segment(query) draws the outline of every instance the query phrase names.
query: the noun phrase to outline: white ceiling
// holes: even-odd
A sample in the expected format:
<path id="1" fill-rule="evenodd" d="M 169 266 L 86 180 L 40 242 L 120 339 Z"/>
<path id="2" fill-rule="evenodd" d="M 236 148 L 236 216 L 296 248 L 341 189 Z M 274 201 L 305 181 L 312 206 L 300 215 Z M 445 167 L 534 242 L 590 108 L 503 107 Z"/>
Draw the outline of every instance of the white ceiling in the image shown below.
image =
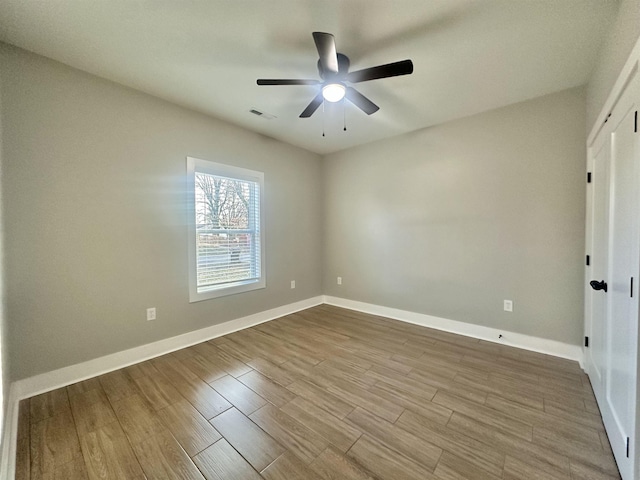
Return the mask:
<path id="1" fill-rule="evenodd" d="M 619 5 L 615 0 L 185 0 L 1 0 L 0 5 L 0 40 L 78 68 L 317 153 L 329 153 L 587 83 L 599 49 Z M 318 91 L 316 86 L 256 86 L 256 78 L 317 78 L 317 53 L 311 34 L 312 30 L 334 33 L 338 51 L 351 57 L 351 70 L 412 58 L 415 72 L 411 75 L 359 83 L 355 87 L 381 108 L 369 117 L 352 105 L 328 105 L 323 116 L 322 107 L 309 119 L 297 118 Z M 276 116 L 269 121 L 248 113 L 253 108 Z M 346 114 L 347 132 L 342 130 Z"/>

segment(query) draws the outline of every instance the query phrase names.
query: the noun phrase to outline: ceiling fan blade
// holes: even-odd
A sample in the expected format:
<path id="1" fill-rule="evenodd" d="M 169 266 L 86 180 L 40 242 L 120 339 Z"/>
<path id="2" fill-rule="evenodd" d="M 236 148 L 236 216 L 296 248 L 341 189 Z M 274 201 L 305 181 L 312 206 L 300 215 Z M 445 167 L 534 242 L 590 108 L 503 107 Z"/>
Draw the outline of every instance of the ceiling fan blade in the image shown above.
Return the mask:
<path id="1" fill-rule="evenodd" d="M 413 64 L 411 60 L 405 60 L 392 63 L 364 69 L 349 73 L 346 80 L 352 83 L 356 83 L 366 81 L 384 78 L 405 75 L 413 73 Z"/>
<path id="2" fill-rule="evenodd" d="M 318 108 L 323 102 L 323 96 L 321 91 L 311 102 L 299 116 L 301 118 L 307 118 L 311 116 Z"/>
<path id="3" fill-rule="evenodd" d="M 319 56 L 320 61 L 323 71 L 337 74 L 339 70 L 338 67 L 338 60 L 334 37 L 332 34 L 320 32 L 313 32 L 313 36 Z"/>
<path id="4" fill-rule="evenodd" d="M 257 82 L 258 85 L 317 85 L 322 83 L 316 80 L 292 79 L 258 79 Z"/>
<path id="5" fill-rule="evenodd" d="M 346 98 L 359 108 L 369 115 L 374 113 L 379 110 L 378 106 L 372 102 L 366 97 L 353 88 L 351 87 L 347 87 Z"/>

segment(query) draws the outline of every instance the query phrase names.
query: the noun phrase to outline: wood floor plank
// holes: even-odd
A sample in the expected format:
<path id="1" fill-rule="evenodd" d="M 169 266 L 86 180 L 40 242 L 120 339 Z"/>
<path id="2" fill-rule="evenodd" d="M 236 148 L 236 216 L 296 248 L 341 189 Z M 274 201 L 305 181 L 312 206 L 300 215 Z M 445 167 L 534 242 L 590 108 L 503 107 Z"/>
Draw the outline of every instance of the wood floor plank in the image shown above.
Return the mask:
<path id="1" fill-rule="evenodd" d="M 122 370 L 118 370 L 98 377 L 101 384 L 109 400 L 112 404 L 132 395 L 138 394 L 139 391 L 132 379 Z"/>
<path id="2" fill-rule="evenodd" d="M 167 379 L 180 393 L 185 398 L 207 419 L 210 419 L 232 407 L 232 405 L 218 393 L 208 384 L 198 377 L 177 360 L 164 357 L 160 358 L 154 359 L 153 363 Z"/>
<path id="3" fill-rule="evenodd" d="M 452 413 L 452 410 L 424 399 L 417 399 L 405 393 L 400 390 L 396 390 L 394 386 L 381 382 L 377 382 L 375 386 L 369 388 L 370 392 L 375 395 L 421 415 L 443 424 L 447 423 Z"/>
<path id="4" fill-rule="evenodd" d="M 314 364 L 303 359 L 295 358 L 290 360 L 279 365 L 279 367 L 290 374 L 292 378 L 307 378 L 313 375 L 314 367 L 318 364 Z"/>
<path id="5" fill-rule="evenodd" d="M 212 343 L 207 342 L 211 348 L 208 349 L 209 353 L 209 358 L 216 363 L 220 363 L 228 373 L 236 378 L 252 371 L 252 368 L 247 365 L 230 354 L 219 348 Z"/>
<path id="6" fill-rule="evenodd" d="M 354 385 L 361 389 L 366 389 L 375 383 L 375 379 L 365 375 L 367 370 L 353 363 L 345 362 L 340 359 L 324 360 L 314 368 L 312 378 L 315 378 L 319 375 L 327 379 L 329 384 L 337 382 L 342 382 Z"/>
<path id="7" fill-rule="evenodd" d="M 143 441 L 147 438 L 157 434 L 165 430 L 166 428 L 158 416 L 141 396 L 135 394 L 112 404 L 117 417 L 124 431 L 132 444 L 134 445 Z"/>
<path id="8" fill-rule="evenodd" d="M 238 377 L 237 379 L 252 390 L 265 399 L 276 406 L 280 407 L 284 405 L 295 398 L 295 394 L 256 371 L 252 369 L 251 371 Z"/>
<path id="9" fill-rule="evenodd" d="M 586 411 L 580 411 L 576 409 L 569 409 L 559 406 L 554 401 L 545 401 L 545 412 L 548 414 L 561 419 L 571 424 L 579 424 L 604 433 L 604 426 L 600 414 L 594 414 Z"/>
<path id="10" fill-rule="evenodd" d="M 172 352 L 164 357 L 171 357 L 172 359 L 180 361 L 187 358 L 191 357 L 197 353 L 192 347 L 188 347 L 183 349 Z M 153 359 L 152 364 L 157 360 L 158 359 Z M 157 368 L 155 364 L 153 365 Z"/>
<path id="11" fill-rule="evenodd" d="M 533 436 L 533 428 L 530 424 L 517 420 L 513 417 L 490 408 L 474 404 L 469 401 L 443 391 L 439 391 L 434 398 L 433 402 L 451 409 L 452 410 L 474 418 L 494 428 L 519 437 L 523 439 L 531 441 Z"/>
<path id="12" fill-rule="evenodd" d="M 215 339 L 211 341 L 216 347 L 235 358 L 242 362 L 246 364 L 258 355 L 252 354 L 239 346 L 234 342 L 230 340 L 229 336 L 226 336 Z"/>
<path id="13" fill-rule="evenodd" d="M 290 452 L 286 452 L 260 473 L 267 480 L 322 480 L 322 478 L 294 455 Z"/>
<path id="14" fill-rule="evenodd" d="M 435 476 L 441 480 L 464 480 L 468 479 L 481 480 L 500 480 L 502 476 L 497 476 L 477 468 L 475 464 L 470 462 L 465 459 L 450 452 L 444 451 L 434 471 Z M 534 477 L 519 477 L 529 479 Z"/>
<path id="15" fill-rule="evenodd" d="M 35 396 L 30 399 L 31 424 L 36 423 L 47 418 L 69 411 L 70 411 L 70 406 L 66 388 L 61 388 Z"/>
<path id="16" fill-rule="evenodd" d="M 182 447 L 191 458 L 219 440 L 221 436 L 215 429 L 190 403 L 183 399 L 159 411 L 158 414 L 162 420 Z"/>
<path id="17" fill-rule="evenodd" d="M 299 396 L 293 400 L 281 408 L 281 410 L 299 422 L 328 440 L 331 444 L 344 453 L 352 446 L 362 433 L 357 429 L 346 423 Z"/>
<path id="18" fill-rule="evenodd" d="M 535 434 L 533 440 L 533 444 L 542 446 L 549 450 L 554 450 L 580 463 L 593 466 L 602 469 L 605 473 L 614 474 L 618 472 L 617 466 L 614 459 L 605 451 L 589 448 L 589 444 L 586 445 L 580 442 L 568 442 L 564 440 L 558 441 L 557 435 L 547 430 L 543 435 L 538 427 L 535 427 Z"/>
<path id="19" fill-rule="evenodd" d="M 555 472 L 545 471 L 513 457 L 507 455 L 505 462 L 503 478 L 506 480 L 519 480 L 524 478 L 534 480 L 571 480 L 570 473 L 559 471 Z"/>
<path id="20" fill-rule="evenodd" d="M 316 472 L 325 480 L 374 480 L 361 466 L 341 453 L 330 447 L 329 447 L 310 464 L 310 467 Z"/>
<path id="21" fill-rule="evenodd" d="M 151 405 L 153 409 L 158 410 L 162 409 L 183 399 L 181 395 L 167 379 L 158 372 L 150 376 L 136 376 L 133 381 L 137 386 L 142 397 Z"/>
<path id="22" fill-rule="evenodd" d="M 124 432 L 117 421 L 113 422 L 80 436 L 81 447 L 89 479 L 145 479 L 143 472 Z"/>
<path id="23" fill-rule="evenodd" d="M 454 377 L 454 381 L 474 388 L 483 391 L 489 395 L 494 394 L 513 402 L 519 403 L 525 406 L 539 410 L 544 410 L 544 404 L 542 394 L 532 392 L 531 389 L 524 392 L 520 389 L 506 388 L 501 388 L 497 385 L 493 384 L 485 378 L 480 378 L 468 373 L 463 374 L 459 374 Z"/>
<path id="24" fill-rule="evenodd" d="M 587 411 L 596 415 L 600 415 L 600 411 L 597 403 L 595 400 L 587 399 L 583 399 L 586 411 Z"/>
<path id="25" fill-rule="evenodd" d="M 182 363 L 205 382 L 210 383 L 228 374 L 222 365 L 216 364 L 199 354 L 194 355 L 181 360 Z"/>
<path id="26" fill-rule="evenodd" d="M 34 476 L 32 480 L 87 480 L 91 478 L 88 474 L 84 460 L 81 456 L 70 462 L 64 464 L 57 467 L 52 471 L 46 473 L 41 476 Z"/>
<path id="27" fill-rule="evenodd" d="M 260 480 L 262 478 L 240 454 L 224 439 L 221 439 L 194 457 L 193 460 L 207 480 Z"/>
<path id="28" fill-rule="evenodd" d="M 282 386 L 286 387 L 296 380 L 295 376 L 266 359 L 261 357 L 257 357 L 246 363 L 251 367 Z"/>
<path id="29" fill-rule="evenodd" d="M 249 415 L 263 406 L 267 404 L 267 401 L 242 383 L 230 375 L 226 375 L 209 384 L 228 401 L 244 414 Z"/>
<path id="30" fill-rule="evenodd" d="M 541 471 L 553 474 L 560 472 L 569 473 L 569 458 L 554 449 L 550 449 L 490 427 L 486 424 L 461 414 L 455 412 L 448 423 L 447 428 L 472 438 L 504 454 L 509 455 L 530 465 Z"/>
<path id="31" fill-rule="evenodd" d="M 236 347 L 251 357 L 251 359 L 262 358 L 276 365 L 278 365 L 286 361 L 287 357 L 277 350 L 270 346 L 255 342 L 255 338 L 250 338 L 248 332 L 244 331 L 240 331 L 228 336 L 236 346 Z M 251 361 L 244 362 L 255 369 L 255 366 L 251 365 Z"/>
<path id="32" fill-rule="evenodd" d="M 397 426 L 437 446 L 445 451 L 451 452 L 461 456 L 467 461 L 475 465 L 477 469 L 484 470 L 496 476 L 501 476 L 503 467 L 505 455 L 497 449 L 468 436 L 452 430 L 439 422 L 415 413 L 406 409 L 395 424 Z"/>
<path id="33" fill-rule="evenodd" d="M 379 480 L 439 480 L 431 472 L 420 465 L 416 462 L 400 454 L 377 441 L 367 435 L 363 435 L 354 445 L 347 454 L 359 463 L 366 466 Z"/>
<path id="34" fill-rule="evenodd" d="M 591 422 L 588 417 L 592 415 L 584 411 L 581 412 L 585 419 L 579 422 L 569 419 L 564 415 L 556 415 L 557 411 L 553 409 L 553 413 L 548 412 L 546 408 L 544 412 L 539 410 L 530 408 L 525 406 L 493 394 L 489 394 L 485 405 L 490 408 L 521 420 L 535 427 L 541 427 L 554 430 L 561 434 L 578 441 L 585 442 L 590 440 L 595 445 L 599 445 L 599 431 L 603 430 L 602 422 Z"/>
<path id="35" fill-rule="evenodd" d="M 422 438 L 416 436 L 406 430 L 399 427 L 359 407 L 357 407 L 354 411 L 347 416 L 348 420 L 362 431 L 367 433 L 371 437 L 396 451 L 417 462 L 431 471 L 434 469 L 442 453 L 442 449 Z"/>
<path id="36" fill-rule="evenodd" d="M 595 467 L 572 461 L 571 464 L 571 480 L 621 480 L 620 475 L 606 473 L 596 467 Z"/>
<path id="37" fill-rule="evenodd" d="M 79 436 L 88 433 L 117 420 L 114 412 L 104 392 L 101 388 L 97 388 L 75 395 L 71 396 L 71 408 Z"/>
<path id="38" fill-rule="evenodd" d="M 232 408 L 214 418 L 210 421 L 216 429 L 253 467 L 256 471 L 261 471 L 286 451 L 279 443 L 235 408 Z"/>
<path id="39" fill-rule="evenodd" d="M 329 442 L 317 433 L 302 424 L 287 414 L 272 405 L 268 404 L 263 407 L 248 417 L 280 443 L 306 463 L 309 464 L 329 446 Z"/>
<path id="40" fill-rule="evenodd" d="M 344 401 L 366 409 L 384 419 L 393 422 L 397 419 L 404 410 L 404 408 L 400 406 L 371 393 L 370 391 L 344 381 L 336 381 L 326 389 Z"/>
<path id="41" fill-rule="evenodd" d="M 86 392 L 93 389 L 103 389 L 99 381 L 99 377 L 95 377 L 90 379 L 86 380 L 67 386 L 67 391 L 70 399 L 74 395 Z"/>
<path id="42" fill-rule="evenodd" d="M 335 416 L 339 418 L 344 418 L 356 407 L 347 402 L 328 392 L 324 389 L 306 380 L 300 379 L 286 387 L 288 390 L 306 399 Z"/>
<path id="43" fill-rule="evenodd" d="M 173 437 L 167 430 L 149 437 L 145 440 L 132 446 L 148 480 L 164 480 L 169 479 L 192 480 L 203 480 L 204 478 L 198 469 L 188 456 Z"/>
<path id="44" fill-rule="evenodd" d="M 427 367 L 421 370 L 415 369 L 406 376 L 409 378 L 414 379 L 437 388 L 438 392 L 444 392 L 473 402 L 480 405 L 484 404 L 488 394 L 471 386 L 462 384 L 454 380 L 456 374 L 454 370 L 452 378 L 448 378 L 442 375 L 436 370 L 432 370 Z"/>
<path id="45" fill-rule="evenodd" d="M 36 423 L 31 423 L 30 435 L 31 443 L 30 453 L 31 461 L 31 478 L 41 478 L 45 473 L 50 473 L 57 468 L 76 459 L 81 456 L 80 446 L 74 422 L 70 410 L 64 410 L 63 412 L 46 418 Z"/>
<path id="46" fill-rule="evenodd" d="M 30 468 L 31 464 L 30 451 L 30 399 L 20 400 L 18 407 L 18 429 L 16 443 L 16 461 L 15 480 L 29 480 L 31 475 Z"/>
<path id="47" fill-rule="evenodd" d="M 386 372 L 379 368 L 373 368 L 365 372 L 365 375 L 373 378 L 377 381 L 373 385 L 379 385 L 381 383 L 391 386 L 395 391 L 400 390 L 411 396 L 416 400 L 420 401 L 424 399 L 431 400 L 437 392 L 437 388 L 425 383 L 420 382 L 414 379 L 397 375 L 392 372 Z"/>
<path id="48" fill-rule="evenodd" d="M 134 379 L 146 376 L 151 377 L 158 375 L 159 373 L 151 361 L 145 361 L 140 363 L 129 366 L 123 369 L 124 373 L 125 373 L 132 379 Z"/>

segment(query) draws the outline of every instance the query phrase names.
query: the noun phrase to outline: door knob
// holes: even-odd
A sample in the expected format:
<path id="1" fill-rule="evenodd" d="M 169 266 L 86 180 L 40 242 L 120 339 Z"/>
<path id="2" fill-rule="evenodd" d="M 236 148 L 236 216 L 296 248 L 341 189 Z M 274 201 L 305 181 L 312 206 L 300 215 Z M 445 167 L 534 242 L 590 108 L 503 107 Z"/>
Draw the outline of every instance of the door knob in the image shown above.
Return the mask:
<path id="1" fill-rule="evenodd" d="M 603 290 L 607 293 L 607 284 L 604 280 L 600 281 L 593 280 L 591 281 L 590 282 L 590 286 L 595 290 Z"/>

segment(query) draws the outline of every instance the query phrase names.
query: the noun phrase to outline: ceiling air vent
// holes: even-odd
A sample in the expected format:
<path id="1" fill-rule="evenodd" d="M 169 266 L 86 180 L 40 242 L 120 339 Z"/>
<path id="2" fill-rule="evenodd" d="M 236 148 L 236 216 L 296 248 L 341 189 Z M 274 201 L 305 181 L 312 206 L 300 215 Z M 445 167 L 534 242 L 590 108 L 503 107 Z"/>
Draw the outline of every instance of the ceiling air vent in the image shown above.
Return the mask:
<path id="1" fill-rule="evenodd" d="M 251 113 L 267 120 L 271 120 L 277 117 L 274 117 L 276 116 L 263 112 L 259 111 L 255 109 L 251 109 L 250 112 Z"/>

